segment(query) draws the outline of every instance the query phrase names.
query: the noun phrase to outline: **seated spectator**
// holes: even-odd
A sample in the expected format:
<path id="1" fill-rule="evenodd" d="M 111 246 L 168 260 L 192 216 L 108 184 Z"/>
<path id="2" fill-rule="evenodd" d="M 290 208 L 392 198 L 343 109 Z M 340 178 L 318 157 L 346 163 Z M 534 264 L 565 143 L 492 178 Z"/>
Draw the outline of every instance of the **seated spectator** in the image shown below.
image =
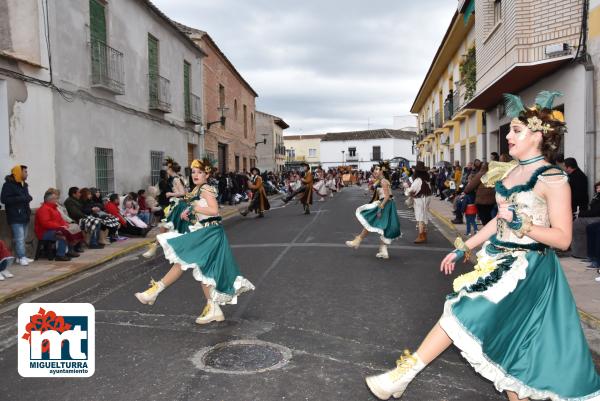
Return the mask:
<path id="1" fill-rule="evenodd" d="M 157 187 L 153 186 L 149 186 L 145 193 L 145 203 L 147 207 L 153 213 L 153 218 L 151 222 L 151 226 L 156 226 L 158 221 L 160 221 L 164 216 L 164 208 L 160 205 L 158 201 L 159 191 Z"/>
<path id="2" fill-rule="evenodd" d="M 78 257 L 79 254 L 70 250 L 69 241 L 70 234 L 68 231 L 68 224 L 62 218 L 57 209 L 57 198 L 55 194 L 47 191 L 44 195 L 44 201 L 35 214 L 35 220 L 34 229 L 38 240 L 53 241 L 57 242 L 57 248 L 55 261 L 70 261 L 72 257 Z"/>
<path id="3" fill-rule="evenodd" d="M 118 220 L 120 224 L 119 233 L 132 235 L 133 236 L 145 236 L 147 232 L 146 229 L 140 228 L 128 223 L 124 216 L 122 215 L 119 207 L 120 203 L 120 199 L 118 194 L 112 194 L 109 196 L 109 200 L 105 203 L 104 207 L 105 211 L 114 217 Z M 116 237 L 111 237 L 111 240 L 116 240 Z"/>
<path id="4" fill-rule="evenodd" d="M 6 278 L 11 278 L 15 276 L 7 268 L 13 263 L 14 259 L 10 251 L 4 242 L 0 240 L 0 281 L 2 281 Z"/>
<path id="5" fill-rule="evenodd" d="M 78 253 L 84 253 L 83 246 L 84 242 L 83 237 L 83 233 L 78 224 L 69 216 L 68 212 L 64 206 L 60 202 L 60 191 L 55 188 L 49 188 L 46 192 L 51 192 L 56 195 L 57 203 L 56 201 L 57 209 L 63 219 L 68 225 L 68 231 L 82 240 L 74 246 L 74 251 Z"/>
<path id="6" fill-rule="evenodd" d="M 81 198 L 81 192 L 78 187 L 70 187 L 68 193 L 68 197 L 65 201 L 64 204 L 70 218 L 79 224 L 80 229 L 89 235 L 89 249 L 100 249 L 105 246 L 100 242 L 100 233 L 103 228 L 100 220 L 94 218 L 91 214 L 91 207 L 84 210 Z"/>
<path id="7" fill-rule="evenodd" d="M 146 206 L 145 195 L 145 191 L 144 189 L 140 189 L 137 193 L 137 203 L 139 207 L 138 217 L 147 225 L 151 225 L 151 212 L 147 205 Z"/>
<path id="8" fill-rule="evenodd" d="M 139 206 L 136 201 L 137 197 L 137 193 L 130 193 L 124 198 L 122 205 L 121 213 L 129 223 L 134 226 L 140 228 L 145 229 L 149 226 L 138 216 L 139 212 Z"/>
<path id="9" fill-rule="evenodd" d="M 595 193 L 589 206 L 590 206 L 588 210 L 580 212 L 578 218 L 573 221 L 573 238 L 571 246 L 571 256 L 578 258 L 584 258 L 588 256 L 586 227 L 589 225 L 600 221 L 600 181 L 595 184 Z"/>

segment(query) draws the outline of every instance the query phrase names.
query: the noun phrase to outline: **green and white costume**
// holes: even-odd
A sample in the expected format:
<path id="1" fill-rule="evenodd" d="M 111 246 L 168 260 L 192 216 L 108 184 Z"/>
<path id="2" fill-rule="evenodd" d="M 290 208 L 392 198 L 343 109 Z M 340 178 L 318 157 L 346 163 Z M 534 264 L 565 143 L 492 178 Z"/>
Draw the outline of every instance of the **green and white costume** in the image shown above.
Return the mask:
<path id="1" fill-rule="evenodd" d="M 571 401 L 600 400 L 600 378 L 596 372 L 588 345 L 582 331 L 577 309 L 570 289 L 554 250 L 526 236 L 519 239 L 503 220 L 499 220 L 496 235 L 486 242 L 477 255 L 478 262 L 474 271 L 458 277 L 454 283 L 454 292 L 448 296 L 439 324 L 477 372 L 493 382 L 498 391 L 513 391 L 521 398 L 529 397 L 534 400 Z M 497 197 L 517 206 L 519 211 L 532 217 L 533 225 L 550 227 L 548 208 L 545 200 L 533 191 L 537 182 L 563 182 L 567 179 L 564 173 L 547 173 L 554 166 L 544 166 L 535 171 L 528 183 L 507 189 L 500 180 L 496 185 Z"/>
<path id="2" fill-rule="evenodd" d="M 237 296 L 244 292 L 255 289 L 252 283 L 240 275 L 239 267 L 233 255 L 221 222 L 221 216 L 208 216 L 197 213 L 190 213 L 192 223 L 189 227 L 189 232 L 183 233 L 173 231 L 158 235 L 157 239 L 162 247 L 166 258 L 172 263 L 179 263 L 183 270 L 192 269 L 194 278 L 211 287 L 211 300 L 219 304 L 237 304 Z M 216 197 L 216 190 L 207 184 L 200 188 L 200 194 Z M 191 203 L 191 208 L 198 202 L 201 207 L 207 207 L 207 200 L 200 196 L 197 200 Z"/>
<path id="3" fill-rule="evenodd" d="M 384 192 L 380 182 L 373 187 L 374 195 L 371 202 L 361 206 L 356 209 L 356 217 L 364 228 L 368 231 L 378 233 L 382 242 L 387 245 L 391 244 L 392 240 L 399 238 L 401 235 L 400 224 L 394 199 L 392 195 L 381 210 L 379 207 L 384 197 Z M 380 217 L 377 217 L 378 212 L 380 212 Z"/>

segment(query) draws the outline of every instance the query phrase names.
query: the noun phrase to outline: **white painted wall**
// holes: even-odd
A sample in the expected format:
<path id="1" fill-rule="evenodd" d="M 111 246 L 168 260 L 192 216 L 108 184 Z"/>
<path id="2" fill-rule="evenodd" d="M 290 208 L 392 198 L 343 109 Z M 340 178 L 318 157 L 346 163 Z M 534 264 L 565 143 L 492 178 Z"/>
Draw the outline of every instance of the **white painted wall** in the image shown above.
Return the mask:
<path id="1" fill-rule="evenodd" d="M 322 168 L 327 168 L 342 165 L 342 162 L 347 165 L 357 165 L 360 170 L 368 170 L 379 162 L 371 161 L 371 155 L 373 151 L 373 146 L 381 146 L 381 156 L 383 160 L 388 160 L 394 157 L 403 157 L 410 160 L 411 164 L 416 163 L 416 155 L 412 154 L 412 143 L 410 140 L 389 138 L 387 139 L 375 139 L 363 140 L 341 141 L 321 141 L 320 145 L 321 161 Z M 352 161 L 348 160 L 348 148 L 356 146 L 356 152 L 358 157 L 358 161 Z M 342 160 L 342 150 L 345 150 L 343 162 Z"/>

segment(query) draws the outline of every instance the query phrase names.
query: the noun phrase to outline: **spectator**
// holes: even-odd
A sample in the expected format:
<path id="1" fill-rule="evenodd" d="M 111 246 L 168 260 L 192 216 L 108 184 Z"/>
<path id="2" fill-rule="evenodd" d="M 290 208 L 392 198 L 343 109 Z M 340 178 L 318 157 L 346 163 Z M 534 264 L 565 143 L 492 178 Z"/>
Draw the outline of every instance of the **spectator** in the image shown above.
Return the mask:
<path id="1" fill-rule="evenodd" d="M 484 227 L 488 222 L 492 220 L 493 209 L 496 207 L 495 193 L 495 189 L 486 186 L 481 183 L 481 178 L 488 170 L 488 164 L 484 163 L 476 174 L 472 175 L 465 189 L 465 192 L 471 194 L 475 194 L 475 199 L 474 201 L 477 209 L 477 213 L 481 221 Z"/>
<path id="2" fill-rule="evenodd" d="M 72 257 L 77 257 L 79 254 L 70 250 L 68 246 L 67 234 L 68 224 L 62 218 L 57 209 L 57 198 L 55 194 L 47 191 L 44 195 L 44 202 L 37 211 L 35 215 L 35 223 L 34 228 L 38 240 L 53 241 L 57 243 L 57 247 L 55 261 L 70 261 Z"/>
<path id="3" fill-rule="evenodd" d="M 586 226 L 587 256 L 591 263 L 586 267 L 596 270 L 600 268 L 600 222 L 590 224 Z M 597 276 L 596 281 L 600 281 Z"/>
<path id="4" fill-rule="evenodd" d="M 512 158 L 508 153 L 502 153 L 500 156 L 499 161 L 504 163 L 509 162 L 513 159 Z"/>
<path id="5" fill-rule="evenodd" d="M 591 224 L 600 222 L 600 181 L 595 184 L 595 194 L 590 203 L 590 206 L 588 210 L 580 212 L 578 218 L 573 223 L 573 238 L 571 246 L 571 256 L 578 258 L 585 258 L 588 254 L 586 234 L 586 227 Z"/>
<path id="6" fill-rule="evenodd" d="M 571 188 L 571 204 L 573 213 L 576 215 L 580 212 L 587 210 L 589 200 L 587 186 L 587 177 L 579 168 L 577 162 L 574 158 L 568 158 L 564 159 L 565 169 L 569 178 L 569 184 Z"/>
<path id="7" fill-rule="evenodd" d="M 81 199 L 81 192 L 78 187 L 71 187 L 68 191 L 68 197 L 65 201 L 64 204 L 70 218 L 77 222 L 82 230 L 89 235 L 89 249 L 100 249 L 104 247 L 104 245 L 100 243 L 100 230 L 102 229 L 101 224 L 94 219 L 90 219 L 92 212 L 92 206 L 86 207 L 84 210 L 84 203 Z M 84 191 L 84 195 L 91 197 L 89 193 Z"/>
<path id="8" fill-rule="evenodd" d="M 120 225 L 119 232 L 135 236 L 145 236 L 147 232 L 147 229 L 140 228 L 128 223 L 124 216 L 121 213 L 119 207 L 120 203 L 119 194 L 110 194 L 109 199 L 104 206 L 106 212 L 118 219 Z M 111 235 L 111 241 L 118 239 Z"/>
<path id="9" fill-rule="evenodd" d="M 169 206 L 169 198 L 167 194 L 173 191 L 171 184 L 170 184 L 168 175 L 166 170 L 160 170 L 160 177 L 158 185 L 159 193 L 158 198 L 157 196 L 158 203 L 163 209 Z"/>
<path id="10" fill-rule="evenodd" d="M 477 214 L 477 206 L 473 203 L 468 203 L 465 208 L 466 226 L 466 235 L 469 236 L 471 235 L 471 227 L 473 230 L 473 235 L 477 233 L 478 229 L 476 220 Z M 470 196 L 469 199 L 473 199 Z"/>
<path id="11" fill-rule="evenodd" d="M 137 193 L 137 201 L 139 208 L 138 216 L 146 225 L 150 225 L 151 223 L 151 211 L 146 204 L 145 197 L 145 191 L 144 189 L 140 189 Z"/>
<path id="12" fill-rule="evenodd" d="M 566 171 L 564 155 L 562 154 L 558 154 L 556 157 L 555 164 L 559 166 L 562 170 Z"/>
<path id="13" fill-rule="evenodd" d="M 490 160 L 493 161 L 500 161 L 500 158 L 498 153 L 496 152 L 491 152 L 490 157 L 491 155 Z"/>
<path id="14" fill-rule="evenodd" d="M 79 224 L 72 219 L 69 215 L 66 209 L 60 202 L 60 191 L 54 188 L 50 188 L 46 191 L 52 193 L 56 196 L 57 202 L 56 201 L 57 209 L 63 219 L 68 225 L 68 231 L 73 235 L 80 239 L 74 246 L 74 251 L 78 253 L 83 253 L 83 244 L 84 242 L 82 230 L 80 229 Z"/>
<path id="15" fill-rule="evenodd" d="M 159 205 L 158 201 L 159 191 L 157 187 L 153 186 L 149 186 L 146 191 L 145 196 L 145 203 L 146 205 L 152 213 L 154 217 L 151 222 L 151 226 L 157 226 L 157 220 L 160 221 L 164 216 L 163 207 Z"/>
<path id="16" fill-rule="evenodd" d="M 7 269 L 12 263 L 15 260 L 10 251 L 3 241 L 0 240 L 0 281 L 2 281 L 6 278 L 11 278 L 15 276 Z"/>
<path id="17" fill-rule="evenodd" d="M 131 193 L 127 195 L 123 201 L 122 210 L 121 209 L 122 214 L 130 225 L 143 229 L 145 229 L 149 226 L 138 216 L 139 212 L 139 206 L 136 201 L 137 195 L 136 193 Z"/>
<path id="18" fill-rule="evenodd" d="M 34 260 L 26 257 L 25 248 L 25 242 L 28 232 L 28 225 L 30 221 L 31 211 L 29 204 L 32 200 L 28 190 L 28 185 L 26 181 L 28 177 L 28 171 L 26 166 L 22 165 L 17 165 L 11 170 L 11 174 L 6 176 L 0 196 L 0 202 L 6 206 L 6 210 L 7 222 L 11 227 L 16 255 L 16 263 L 22 266 L 26 266 Z"/>

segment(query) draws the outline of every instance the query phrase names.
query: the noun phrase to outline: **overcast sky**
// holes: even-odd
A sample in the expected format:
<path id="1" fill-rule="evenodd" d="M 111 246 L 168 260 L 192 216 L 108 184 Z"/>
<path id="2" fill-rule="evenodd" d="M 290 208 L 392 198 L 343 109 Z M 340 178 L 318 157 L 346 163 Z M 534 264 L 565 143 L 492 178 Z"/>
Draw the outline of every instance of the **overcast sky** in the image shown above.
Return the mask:
<path id="1" fill-rule="evenodd" d="M 310 134 L 379 128 L 393 128 L 393 116 L 406 116 L 456 8 L 456 0 L 180 0 L 152 0 L 156 5 L 172 19 L 208 32 L 232 63 L 258 94 L 257 109 L 283 118 L 290 126 L 286 134 Z M 413 118 L 407 118 L 405 125 L 415 125 Z"/>

